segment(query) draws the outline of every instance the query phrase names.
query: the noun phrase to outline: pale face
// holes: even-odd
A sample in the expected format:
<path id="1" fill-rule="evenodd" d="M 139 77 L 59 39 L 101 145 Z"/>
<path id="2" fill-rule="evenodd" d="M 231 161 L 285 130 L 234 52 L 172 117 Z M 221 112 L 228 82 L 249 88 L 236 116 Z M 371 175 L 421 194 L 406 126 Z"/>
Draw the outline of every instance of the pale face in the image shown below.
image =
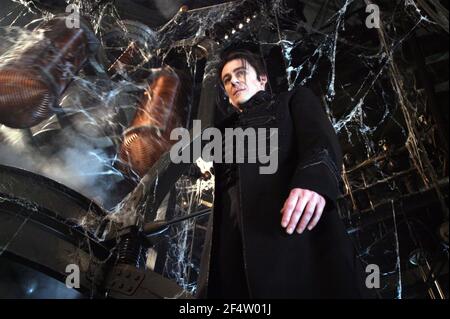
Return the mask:
<path id="1" fill-rule="evenodd" d="M 244 60 L 240 59 L 236 59 L 227 62 L 222 70 L 221 78 L 223 86 L 231 104 L 236 108 L 240 110 L 240 105 L 251 99 L 257 92 L 265 90 L 265 86 L 267 82 L 267 78 L 265 75 L 261 75 L 259 81 L 255 69 L 248 63 Z"/>

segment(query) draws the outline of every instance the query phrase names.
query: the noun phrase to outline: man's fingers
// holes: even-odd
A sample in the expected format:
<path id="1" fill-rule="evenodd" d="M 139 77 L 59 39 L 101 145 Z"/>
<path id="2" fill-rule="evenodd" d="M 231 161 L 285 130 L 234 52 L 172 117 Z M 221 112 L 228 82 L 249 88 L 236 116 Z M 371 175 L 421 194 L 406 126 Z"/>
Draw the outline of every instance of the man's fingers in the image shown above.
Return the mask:
<path id="1" fill-rule="evenodd" d="M 313 219 L 312 220 L 309 224 L 308 226 L 308 230 L 311 230 L 316 226 L 320 219 L 322 215 L 326 202 L 324 198 L 321 198 L 318 203 L 315 210 Z"/>
<path id="2" fill-rule="evenodd" d="M 292 190 L 281 211 L 282 215 L 282 227 L 286 227 L 288 224 L 293 211 L 296 206 L 299 196 L 299 191 L 295 190 Z"/>
<path id="3" fill-rule="evenodd" d="M 312 197 L 308 202 L 305 208 L 304 212 L 300 221 L 297 226 L 297 231 L 300 235 L 304 230 L 310 221 L 313 216 L 316 206 L 318 202 L 318 198 L 314 197 Z"/>
<path id="4" fill-rule="evenodd" d="M 292 189 L 281 210 L 281 213 L 283 213 L 288 207 L 293 208 L 294 208 L 297 202 L 298 196 L 298 195 L 300 192 L 300 190 L 298 189 Z"/>
<path id="5" fill-rule="evenodd" d="M 310 196 L 304 193 L 305 194 L 300 195 L 299 199 L 290 219 L 286 230 L 288 234 L 292 234 L 294 231 L 296 227 L 298 222 L 301 217 L 306 206 L 310 198 Z"/>
<path id="6" fill-rule="evenodd" d="M 326 202 L 322 196 L 312 191 L 296 188 L 291 191 L 288 198 L 285 202 L 281 211 L 282 215 L 282 219 L 281 224 L 288 234 L 292 234 L 296 230 L 300 235 L 307 227 L 310 231 L 317 225 L 322 215 Z"/>

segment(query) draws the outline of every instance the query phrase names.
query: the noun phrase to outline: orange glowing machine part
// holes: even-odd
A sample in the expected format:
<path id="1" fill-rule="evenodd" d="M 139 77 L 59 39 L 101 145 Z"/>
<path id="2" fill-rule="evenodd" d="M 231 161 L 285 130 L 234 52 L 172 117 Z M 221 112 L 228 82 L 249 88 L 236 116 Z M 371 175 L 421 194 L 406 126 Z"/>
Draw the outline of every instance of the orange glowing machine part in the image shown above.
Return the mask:
<path id="1" fill-rule="evenodd" d="M 55 111 L 59 98 L 68 85 L 75 74 L 79 71 L 90 55 L 98 49 L 98 41 L 88 23 L 82 19 L 80 23 L 80 28 L 67 28 L 65 17 L 61 16 L 54 18 L 39 25 L 33 31 L 34 35 L 42 34 L 41 40 L 31 39 L 35 41 L 25 47 L 15 46 L 6 55 L 11 58 L 0 61 L 0 123 L 13 128 L 29 128 L 50 117 Z"/>
<path id="2" fill-rule="evenodd" d="M 156 76 L 149 89 L 143 96 L 130 127 L 124 132 L 124 136 L 120 151 L 120 159 L 122 163 L 128 163 L 128 173 L 133 173 L 142 178 L 157 160 L 177 141 L 170 141 L 170 133 L 173 129 L 182 125 L 183 112 L 181 102 L 181 98 L 182 92 L 179 77 L 174 71 L 166 67 L 161 70 Z"/>

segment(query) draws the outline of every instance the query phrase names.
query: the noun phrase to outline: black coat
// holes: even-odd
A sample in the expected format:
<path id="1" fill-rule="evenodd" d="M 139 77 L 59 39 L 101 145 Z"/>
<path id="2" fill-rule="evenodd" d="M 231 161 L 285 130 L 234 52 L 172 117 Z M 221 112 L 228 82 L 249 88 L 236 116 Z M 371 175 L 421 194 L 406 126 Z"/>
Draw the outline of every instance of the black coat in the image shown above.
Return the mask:
<path id="1" fill-rule="evenodd" d="M 277 127 L 279 131 L 278 168 L 277 173 L 270 175 L 263 175 L 259 173 L 260 164 L 237 164 L 237 169 L 240 193 L 243 252 L 249 292 L 251 298 L 359 298 L 365 296 L 363 272 L 351 241 L 336 211 L 336 198 L 340 194 L 341 184 L 340 170 L 342 166 L 342 154 L 336 134 L 319 101 L 309 89 L 299 88 L 293 91 L 281 94 L 275 97 L 265 92 L 259 92 L 242 107 L 243 113 L 235 113 L 221 125 L 226 126 L 232 122 L 242 127 Z M 327 201 L 320 221 L 312 231 L 305 230 L 303 234 L 288 235 L 281 226 L 281 209 L 292 188 L 301 188 L 313 191 L 323 196 Z M 213 229 L 221 226 L 214 224 L 218 217 L 213 214 L 209 224 L 198 284 L 198 298 L 207 297 L 206 293 L 208 284 L 211 248 L 214 244 L 212 235 Z"/>

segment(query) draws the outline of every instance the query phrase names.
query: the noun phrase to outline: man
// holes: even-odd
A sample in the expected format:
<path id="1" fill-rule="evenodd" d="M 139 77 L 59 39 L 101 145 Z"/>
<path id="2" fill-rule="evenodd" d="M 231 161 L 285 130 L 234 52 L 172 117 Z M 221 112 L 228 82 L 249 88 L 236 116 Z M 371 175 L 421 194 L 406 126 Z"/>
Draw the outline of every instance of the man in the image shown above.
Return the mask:
<path id="1" fill-rule="evenodd" d="M 219 127 L 266 128 L 277 128 L 279 137 L 278 150 L 278 171 L 274 174 L 260 175 L 257 163 L 229 164 L 215 164 L 216 181 L 214 213 L 209 225 L 199 281 L 198 297 L 219 298 L 359 298 L 363 296 L 363 284 L 362 271 L 349 238 L 336 211 L 336 199 L 340 191 L 341 150 L 335 133 L 318 100 L 308 89 L 302 88 L 275 97 L 266 91 L 267 77 L 262 64 L 257 57 L 248 51 L 236 50 L 225 55 L 218 69 L 221 84 L 234 111 Z"/>

